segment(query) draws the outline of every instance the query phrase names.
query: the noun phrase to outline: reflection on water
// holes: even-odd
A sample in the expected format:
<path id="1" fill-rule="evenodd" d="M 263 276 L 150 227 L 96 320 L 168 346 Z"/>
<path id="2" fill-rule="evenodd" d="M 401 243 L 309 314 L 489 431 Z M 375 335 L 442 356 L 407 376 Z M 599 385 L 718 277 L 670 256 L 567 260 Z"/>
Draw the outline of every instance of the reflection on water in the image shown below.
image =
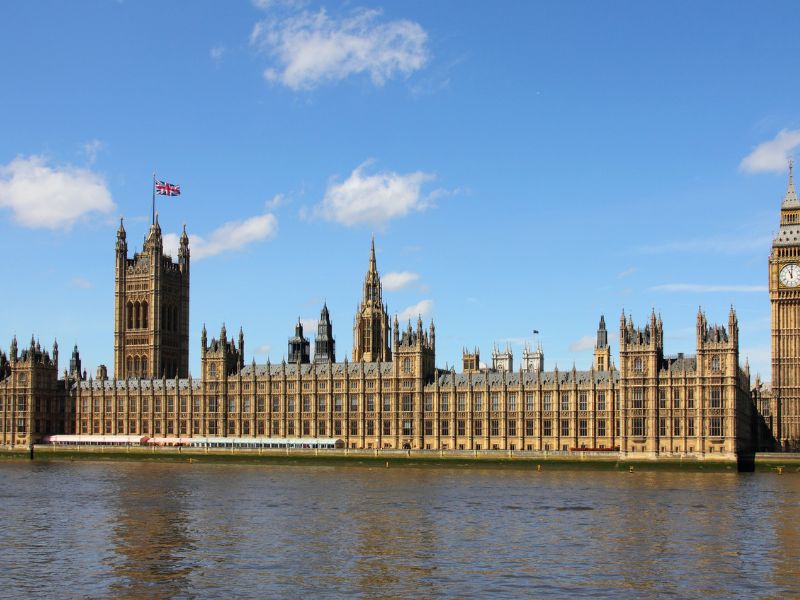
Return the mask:
<path id="1" fill-rule="evenodd" d="M 115 554 L 106 561 L 113 574 L 110 587 L 112 592 L 127 597 L 173 597 L 188 588 L 188 574 L 194 569 L 191 558 L 194 548 L 187 530 L 187 513 L 183 498 L 187 495 L 180 472 L 153 471 L 147 464 L 131 465 L 125 477 L 117 478 L 111 493 L 110 503 L 115 515 L 112 544 Z"/>
<path id="2" fill-rule="evenodd" d="M 800 594 L 800 477 L 767 474 L 535 472 L 510 470 L 149 464 L 148 463 L 0 463 L 0 597 L 32 596 L 166 598 L 300 596 L 344 597 L 529 596 L 541 595 L 627 597 L 784 596 Z"/>

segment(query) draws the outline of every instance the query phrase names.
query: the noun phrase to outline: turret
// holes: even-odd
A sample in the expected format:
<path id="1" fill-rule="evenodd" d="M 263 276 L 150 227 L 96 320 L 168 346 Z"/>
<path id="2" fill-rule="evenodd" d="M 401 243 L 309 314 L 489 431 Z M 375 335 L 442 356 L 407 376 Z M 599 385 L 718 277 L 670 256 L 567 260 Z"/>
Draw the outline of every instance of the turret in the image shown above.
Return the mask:
<path id="1" fill-rule="evenodd" d="M 306 364 L 310 362 L 310 341 L 304 337 L 302 324 L 299 318 L 295 327 L 295 335 L 288 340 L 288 362 L 296 364 Z"/>
<path id="2" fill-rule="evenodd" d="M 244 338 L 243 329 L 240 325 L 239 338 L 239 344 L 238 348 L 240 361 L 239 362 L 240 369 L 244 367 Z"/>
<path id="3" fill-rule="evenodd" d="M 610 349 L 608 342 L 608 335 L 605 324 L 604 315 L 601 315 L 596 336 L 596 343 L 594 351 L 594 359 L 593 368 L 599 371 L 604 371 L 610 369 L 611 356 Z"/>
<path id="4" fill-rule="evenodd" d="M 188 267 L 190 254 L 189 247 L 189 238 L 186 231 L 186 226 L 187 225 L 183 224 L 183 229 L 182 234 L 180 240 L 179 251 L 178 249 L 179 264 Z"/>
<path id="5" fill-rule="evenodd" d="M 698 307 L 698 312 L 696 318 L 696 327 L 697 347 L 700 347 L 705 337 L 707 326 L 705 317 L 702 311 L 701 307 Z"/>
<path id="6" fill-rule="evenodd" d="M 510 346 L 508 343 L 504 351 L 499 350 L 495 343 L 492 354 L 492 365 L 494 370 L 504 372 L 513 372 L 513 354 Z"/>
<path id="7" fill-rule="evenodd" d="M 78 350 L 77 344 L 75 344 L 73 350 L 70 361 L 69 374 L 79 379 L 81 375 L 81 361 L 80 356 Z"/>
<path id="8" fill-rule="evenodd" d="M 58 351 L 58 347 L 57 338 L 54 342 L 52 352 L 52 360 L 56 370 L 56 373 L 58 370 L 58 358 L 59 356 Z"/>
<path id="9" fill-rule="evenodd" d="M 335 362 L 335 342 L 332 332 L 332 326 L 329 313 L 326 301 L 321 311 L 315 343 L 314 364 L 330 364 Z"/>
<path id="10" fill-rule="evenodd" d="M 731 305 L 729 313 L 728 327 L 728 331 L 731 342 L 738 347 L 738 321 L 733 305 Z"/>
<path id="11" fill-rule="evenodd" d="M 480 369 L 480 354 L 478 348 L 474 348 L 472 352 L 468 351 L 465 347 L 462 350 L 462 370 L 466 373 L 478 372 Z"/>
<path id="12" fill-rule="evenodd" d="M 208 346 L 207 345 L 207 332 L 206 327 L 204 322 L 203 327 L 201 333 L 201 356 L 204 355 L 207 350 Z"/>
<path id="13" fill-rule="evenodd" d="M 127 258 L 127 251 L 126 232 L 124 228 L 123 222 L 123 218 L 120 218 L 120 224 L 117 233 L 116 246 L 116 250 L 118 257 L 122 256 L 123 258 Z"/>
<path id="14" fill-rule="evenodd" d="M 18 352 L 17 341 L 16 336 L 14 335 L 11 342 L 10 347 L 9 354 L 10 360 L 12 363 L 17 361 L 18 356 Z"/>

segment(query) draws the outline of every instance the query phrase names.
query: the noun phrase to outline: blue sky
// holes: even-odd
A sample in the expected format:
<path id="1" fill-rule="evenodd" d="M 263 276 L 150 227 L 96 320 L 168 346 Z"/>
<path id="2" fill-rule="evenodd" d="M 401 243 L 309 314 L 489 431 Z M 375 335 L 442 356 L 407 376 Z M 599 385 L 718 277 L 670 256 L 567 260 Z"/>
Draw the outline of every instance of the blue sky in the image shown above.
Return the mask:
<path id="1" fill-rule="evenodd" d="M 522 343 L 538 328 L 548 368 L 589 367 L 592 337 L 600 314 L 605 313 L 617 355 L 616 328 L 622 308 L 642 324 L 653 307 L 663 315 L 667 353 L 693 352 L 695 315 L 701 305 L 712 322 L 726 322 L 731 303 L 740 314 L 742 359 L 769 378 L 768 252 L 786 185 L 786 161 L 800 145 L 796 34 L 798 3 L 472 2 L 121 2 L 4 2 L 0 11 L 0 247 L 4 290 L 0 320 L 0 346 L 33 333 L 49 346 L 56 336 L 63 350 L 78 342 L 85 365 L 113 364 L 113 251 L 118 218 L 125 216 L 130 250 L 140 246 L 149 222 L 152 172 L 182 186 L 183 196 L 159 201 L 160 223 L 171 241 L 185 222 L 192 239 L 191 371 L 199 371 L 199 333 L 204 321 L 213 335 L 224 320 L 229 331 L 245 327 L 247 359 L 280 361 L 298 316 L 312 326 L 327 299 L 340 359 L 351 349 L 353 320 L 373 232 L 390 312 L 436 319 L 438 365 L 459 364 L 462 346 L 478 346 L 489 362 L 492 344 L 512 343 L 518 362 Z"/>

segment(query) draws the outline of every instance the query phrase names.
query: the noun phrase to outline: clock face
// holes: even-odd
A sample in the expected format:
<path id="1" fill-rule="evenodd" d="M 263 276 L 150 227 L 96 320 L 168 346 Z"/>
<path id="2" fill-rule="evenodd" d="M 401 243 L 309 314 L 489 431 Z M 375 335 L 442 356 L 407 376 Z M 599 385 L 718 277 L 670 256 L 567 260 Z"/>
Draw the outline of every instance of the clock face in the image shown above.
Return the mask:
<path id="1" fill-rule="evenodd" d="M 796 264 L 787 264 L 781 269 L 779 277 L 781 284 L 786 287 L 797 287 L 800 283 L 800 266 Z"/>

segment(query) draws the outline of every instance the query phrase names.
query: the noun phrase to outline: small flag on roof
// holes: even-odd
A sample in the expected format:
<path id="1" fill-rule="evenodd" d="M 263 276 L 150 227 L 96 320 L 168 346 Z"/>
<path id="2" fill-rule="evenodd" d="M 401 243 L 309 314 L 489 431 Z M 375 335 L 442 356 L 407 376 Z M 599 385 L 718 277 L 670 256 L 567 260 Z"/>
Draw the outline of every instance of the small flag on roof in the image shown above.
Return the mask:
<path id="1" fill-rule="evenodd" d="M 179 196 L 181 192 L 180 191 L 180 185 L 172 184 L 167 182 L 156 180 L 155 183 L 155 191 L 158 195 L 173 196 Z"/>

